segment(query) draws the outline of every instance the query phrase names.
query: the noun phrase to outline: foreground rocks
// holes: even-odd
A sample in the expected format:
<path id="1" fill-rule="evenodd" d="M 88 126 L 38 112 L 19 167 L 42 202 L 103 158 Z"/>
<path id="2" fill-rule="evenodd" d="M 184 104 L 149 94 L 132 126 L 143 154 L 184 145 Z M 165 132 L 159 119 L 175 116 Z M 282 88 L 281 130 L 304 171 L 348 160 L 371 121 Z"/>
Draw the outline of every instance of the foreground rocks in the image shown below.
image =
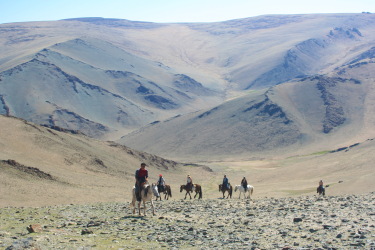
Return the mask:
<path id="1" fill-rule="evenodd" d="M 105 203 L 86 205 L 74 205 L 32 208 L 0 208 L 0 249 L 105 249 L 109 248 L 120 249 L 148 249 L 155 248 L 178 249 L 184 248 L 195 249 L 341 249 L 368 249 L 375 248 L 375 193 L 362 195 L 336 196 L 320 197 L 314 196 L 286 198 L 258 198 L 252 201 L 235 199 L 186 200 L 156 201 L 156 216 L 152 216 L 149 204 L 146 217 L 132 214 L 129 203 Z M 39 225 L 42 227 L 31 234 L 28 229 L 32 225 Z"/>

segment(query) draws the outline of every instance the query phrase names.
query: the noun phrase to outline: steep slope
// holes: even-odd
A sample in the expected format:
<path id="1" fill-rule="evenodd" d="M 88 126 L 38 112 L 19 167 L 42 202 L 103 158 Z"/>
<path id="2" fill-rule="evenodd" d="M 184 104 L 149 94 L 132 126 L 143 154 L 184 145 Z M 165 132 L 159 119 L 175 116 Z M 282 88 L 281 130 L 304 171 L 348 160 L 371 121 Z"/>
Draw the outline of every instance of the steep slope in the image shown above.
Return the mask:
<path id="1" fill-rule="evenodd" d="M 187 158 L 192 155 L 199 159 L 218 159 L 234 157 L 246 157 L 267 155 L 292 154 L 323 150 L 329 150 L 347 144 L 363 141 L 375 137 L 373 120 L 374 114 L 374 94 L 375 66 L 372 48 L 328 75 L 320 75 L 308 77 L 278 85 L 266 91 L 257 91 L 240 98 L 234 99 L 212 109 L 206 110 L 175 118 L 146 127 L 123 137 L 120 142 L 135 148 L 160 155 L 179 158 Z M 354 80 L 351 76 L 359 77 Z"/>
<path id="2" fill-rule="evenodd" d="M 159 174 L 163 173 L 166 179 L 171 182 L 192 169 L 201 172 L 202 176 L 208 177 L 211 173 L 207 169 L 196 166 L 187 166 L 152 155 L 134 150 L 112 142 L 102 142 L 77 134 L 72 131 L 61 132 L 33 124 L 17 118 L 0 116 L 0 207 L 9 206 L 34 206 L 77 203 L 89 203 L 103 201 L 122 201 L 130 199 L 131 188 L 134 184 L 134 171 L 138 169 L 141 162 L 147 162 L 150 176 L 150 182 L 155 182 Z"/>
<path id="3" fill-rule="evenodd" d="M 186 75 L 174 74 L 156 64 L 131 55 L 109 43 L 94 39 L 75 39 L 62 43 L 56 44 L 37 53 L 32 60 L 0 73 L 0 91 L 2 98 L 2 109 L 4 114 L 20 117 L 36 123 L 63 127 L 69 129 L 79 130 L 92 137 L 99 138 L 105 138 L 112 134 L 120 135 L 154 121 L 185 110 L 194 109 L 194 103 L 197 98 L 206 97 L 215 103 L 220 100 L 219 93 L 208 89 Z M 157 75 L 156 72 L 164 73 L 164 82 L 158 84 L 143 76 Z"/>

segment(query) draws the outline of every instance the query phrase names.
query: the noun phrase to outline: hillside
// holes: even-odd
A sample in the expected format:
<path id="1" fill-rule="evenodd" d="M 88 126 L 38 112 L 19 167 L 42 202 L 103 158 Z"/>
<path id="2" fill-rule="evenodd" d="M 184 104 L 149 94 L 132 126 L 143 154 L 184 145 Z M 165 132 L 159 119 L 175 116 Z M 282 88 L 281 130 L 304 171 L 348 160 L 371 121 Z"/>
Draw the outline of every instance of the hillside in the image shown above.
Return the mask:
<path id="1" fill-rule="evenodd" d="M 298 78 L 270 88 L 251 92 L 243 96 L 233 99 L 213 108 L 175 117 L 168 120 L 150 125 L 123 137 L 119 142 L 134 148 L 167 157 L 188 158 L 192 155 L 201 160 L 207 159 L 216 160 L 238 156 L 244 158 L 268 155 L 287 155 L 303 154 L 316 151 L 332 150 L 334 148 L 361 142 L 374 137 L 374 101 L 375 60 L 372 48 L 364 52 L 326 75 L 316 75 L 308 77 Z M 157 144 L 147 143 L 155 141 L 159 142 Z"/>
<path id="2" fill-rule="evenodd" d="M 184 194 L 179 192 L 179 185 L 184 184 L 187 173 L 193 175 L 194 181 L 204 186 L 204 198 L 218 198 L 217 186 L 222 180 L 223 174 L 228 174 L 232 184 L 238 184 L 244 175 L 256 188 L 256 196 L 289 196 L 314 194 L 317 182 L 322 179 L 328 184 L 330 195 L 357 194 L 375 190 L 374 173 L 372 165 L 375 147 L 374 111 L 375 99 L 374 82 L 375 78 L 375 14 L 285 15 L 271 15 L 213 23 L 157 24 L 116 19 L 82 18 L 58 21 L 0 24 L 0 206 L 33 206 L 130 200 L 129 193 L 134 181 L 133 173 L 142 161 L 148 163 L 153 182 L 161 172 L 173 187 L 174 199 L 182 199 Z"/>
<path id="3" fill-rule="evenodd" d="M 171 181 L 180 178 L 182 183 L 186 171 L 199 170 L 203 179 L 211 175 L 207 168 L 182 164 L 128 148 L 113 142 L 101 142 L 71 131 L 59 131 L 33 124 L 17 118 L 0 116 L 0 207 L 9 206 L 35 206 L 76 203 L 80 204 L 109 201 L 122 201 L 129 198 L 129 194 L 134 182 L 134 171 L 139 168 L 141 161 L 149 165 L 150 182 L 156 182 L 159 174 L 163 173 L 166 179 Z"/>
<path id="4" fill-rule="evenodd" d="M 245 90 L 264 89 L 300 77 L 331 73 L 335 69 L 351 61 L 374 46 L 375 14 L 356 14 L 290 15 L 271 15 L 212 23 L 194 23 L 162 24 L 113 19 L 93 18 L 80 18 L 49 22 L 12 23 L 0 25 L 0 114 L 15 116 L 35 123 L 75 130 L 79 130 L 89 136 L 104 140 L 115 140 L 146 125 L 180 115 L 217 106 L 228 100 L 243 95 Z"/>
<path id="5" fill-rule="evenodd" d="M 322 178 L 328 186 L 327 195 L 361 194 L 375 190 L 373 165 L 375 145 L 374 139 L 328 151 L 313 151 L 308 154 L 289 157 L 279 157 L 273 156 L 241 160 L 234 158 L 223 161 L 212 161 L 198 162 L 198 158 L 191 156 L 186 163 L 179 163 L 125 147 L 113 142 L 101 142 L 76 133 L 75 131 L 60 131 L 36 125 L 17 118 L 0 116 L 2 127 L 0 131 L 0 207 L 15 206 L 42 206 L 62 204 L 85 204 L 99 202 L 128 202 L 131 198 L 131 189 L 134 184 L 134 171 L 139 168 L 140 162 L 147 162 L 151 182 L 156 182 L 160 172 L 172 188 L 172 200 L 179 200 L 184 198 L 185 193 L 179 190 L 180 185 L 185 183 L 187 174 L 191 175 L 195 183 L 201 184 L 203 188 L 203 199 L 214 199 L 222 197 L 217 188 L 222 181 L 223 174 L 227 174 L 232 185 L 238 185 L 243 176 L 247 177 L 250 184 L 255 187 L 254 197 L 259 198 L 267 196 L 278 197 L 315 194 L 317 182 Z M 235 198 L 239 193 L 233 193 Z"/>

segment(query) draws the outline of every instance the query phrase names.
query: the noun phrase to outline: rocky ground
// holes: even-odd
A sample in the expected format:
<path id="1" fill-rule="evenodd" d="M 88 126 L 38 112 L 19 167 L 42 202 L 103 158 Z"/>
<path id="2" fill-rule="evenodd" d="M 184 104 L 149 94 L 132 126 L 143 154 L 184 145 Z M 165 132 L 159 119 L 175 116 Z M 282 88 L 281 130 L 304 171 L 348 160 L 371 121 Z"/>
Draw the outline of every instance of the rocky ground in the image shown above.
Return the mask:
<path id="1" fill-rule="evenodd" d="M 175 200 L 155 202 L 156 215 L 152 216 L 149 204 L 146 216 L 133 215 L 128 203 L 104 203 L 85 205 L 54 206 L 35 208 L 19 208 L 9 207 L 0 209 L 0 249 L 152 249 L 156 248 L 175 249 L 364 249 L 375 249 L 375 192 L 363 195 L 331 196 L 323 197 L 309 196 L 282 198 L 259 198 L 252 200 L 232 199 Z"/>

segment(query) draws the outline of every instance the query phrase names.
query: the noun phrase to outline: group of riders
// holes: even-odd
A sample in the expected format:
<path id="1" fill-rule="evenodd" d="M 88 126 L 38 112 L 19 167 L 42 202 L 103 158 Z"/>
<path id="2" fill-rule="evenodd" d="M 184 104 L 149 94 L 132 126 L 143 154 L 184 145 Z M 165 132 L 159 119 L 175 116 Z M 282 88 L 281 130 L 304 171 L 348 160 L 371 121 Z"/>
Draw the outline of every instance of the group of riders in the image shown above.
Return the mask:
<path id="1" fill-rule="evenodd" d="M 225 174 L 224 176 L 222 185 L 222 189 L 223 191 L 227 190 L 230 190 L 230 185 L 229 180 Z M 241 186 L 244 188 L 245 192 L 247 191 L 248 187 L 248 183 L 246 179 L 246 177 L 243 177 L 242 181 L 241 179 Z"/>
<path id="2" fill-rule="evenodd" d="M 140 169 L 136 170 L 135 175 L 136 182 L 135 185 L 135 192 L 138 200 L 140 200 L 140 196 L 141 190 L 145 183 L 147 182 L 148 178 L 148 171 L 146 168 L 147 165 L 145 163 L 141 163 Z M 159 192 L 164 192 L 166 183 L 164 178 L 163 177 L 161 173 L 157 182 L 157 184 Z M 222 185 L 222 189 L 224 190 L 228 190 L 230 189 L 230 185 L 229 180 L 225 174 L 223 180 Z M 192 190 L 193 192 L 194 188 L 193 181 L 190 175 L 188 175 L 187 178 L 187 182 L 186 186 L 187 190 Z M 323 180 L 319 180 L 319 185 L 317 189 L 317 193 L 325 195 L 325 189 L 323 185 Z M 248 184 L 245 176 L 241 181 L 241 185 L 244 189 L 246 193 L 248 186 Z"/>

